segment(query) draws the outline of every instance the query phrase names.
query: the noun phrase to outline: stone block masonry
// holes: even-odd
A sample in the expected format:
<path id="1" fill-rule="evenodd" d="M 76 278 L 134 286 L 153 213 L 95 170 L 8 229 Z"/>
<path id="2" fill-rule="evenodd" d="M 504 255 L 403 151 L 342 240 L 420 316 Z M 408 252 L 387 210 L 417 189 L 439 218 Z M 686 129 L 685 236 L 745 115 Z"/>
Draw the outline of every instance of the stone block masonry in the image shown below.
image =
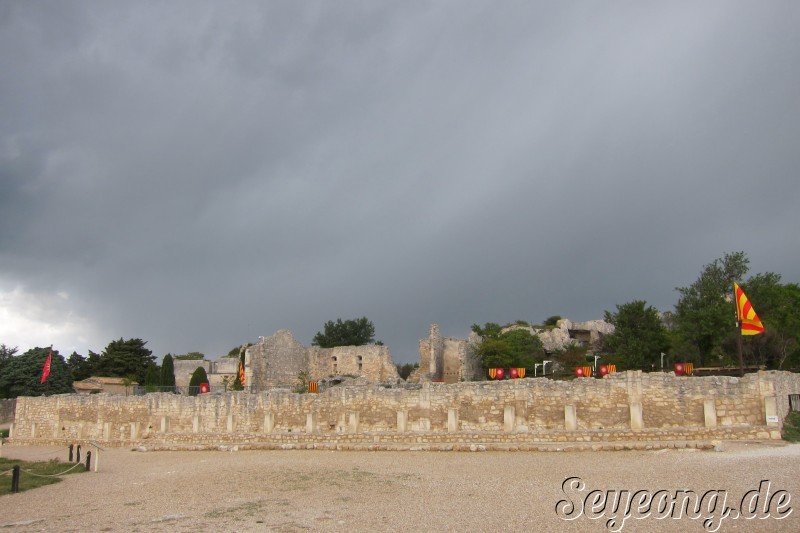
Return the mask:
<path id="1" fill-rule="evenodd" d="M 409 448 L 462 449 L 481 446 L 499 449 L 537 449 L 541 446 L 566 444 L 600 445 L 604 443 L 701 442 L 725 439 L 780 439 L 780 425 L 770 421 L 788 414 L 788 394 L 800 394 L 800 375 L 783 372 L 761 372 L 740 378 L 720 377 L 680 377 L 663 373 L 644 374 L 638 371 L 611 374 L 602 379 L 583 378 L 567 381 L 533 378 L 495 382 L 427 383 L 418 389 L 388 388 L 377 386 L 333 387 L 320 394 L 297 394 L 283 390 L 249 393 L 210 394 L 193 397 L 161 393 L 132 397 L 101 395 L 65 395 L 18 399 L 11 439 L 12 443 L 66 443 L 92 440 L 107 446 L 183 447 L 244 446 L 252 448 L 391 449 Z"/>
<path id="2" fill-rule="evenodd" d="M 16 399 L 2 399 L 0 402 L 0 425 L 3 425 L 14 422 L 14 416 L 16 403 Z"/>

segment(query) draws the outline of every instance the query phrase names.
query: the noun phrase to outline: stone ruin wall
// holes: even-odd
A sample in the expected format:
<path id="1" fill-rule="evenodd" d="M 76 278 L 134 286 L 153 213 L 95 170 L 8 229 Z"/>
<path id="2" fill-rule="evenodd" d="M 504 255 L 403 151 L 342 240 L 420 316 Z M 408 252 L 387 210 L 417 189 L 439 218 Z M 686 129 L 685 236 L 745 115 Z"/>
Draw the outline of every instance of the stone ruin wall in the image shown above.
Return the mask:
<path id="1" fill-rule="evenodd" d="M 381 345 L 366 345 L 362 346 L 347 346 L 328 348 L 310 347 L 309 351 L 311 363 L 311 380 L 319 380 L 332 376 L 343 375 L 363 377 L 372 382 L 377 383 L 392 381 L 396 383 L 399 378 L 388 347 Z"/>
<path id="2" fill-rule="evenodd" d="M 430 325 L 428 337 L 419 341 L 420 368 L 410 376 L 408 381 L 414 383 L 432 381 L 442 381 L 446 383 L 455 383 L 480 379 L 483 374 L 482 364 L 471 348 L 477 339 L 473 332 L 467 340 L 450 337 L 442 337 L 437 324 Z"/>
<path id="3" fill-rule="evenodd" d="M 397 382 L 399 378 L 388 347 L 379 345 L 349 346 L 330 348 L 306 347 L 299 342 L 289 330 L 281 330 L 269 337 L 262 337 L 259 342 L 247 348 L 245 360 L 247 382 L 253 384 L 258 391 L 278 387 L 294 387 L 298 382 L 298 377 L 301 372 L 305 372 L 311 381 L 318 381 L 329 377 L 346 375 L 363 377 L 373 382 Z"/>
<path id="4" fill-rule="evenodd" d="M 255 386 L 257 390 L 262 390 L 275 387 L 290 387 L 296 385 L 300 372 L 309 372 L 309 359 L 306 347 L 301 344 L 289 330 L 280 330 L 268 337 L 261 337 L 259 341 L 247 348 L 245 359 L 250 371 L 247 382 Z"/>
<path id="5" fill-rule="evenodd" d="M 788 394 L 800 394 L 800 375 L 774 371 L 749 374 L 743 378 L 721 377 L 677 377 L 669 373 L 626 372 L 611 374 L 602 379 L 584 378 L 564 382 L 541 378 L 448 384 L 428 383 L 417 389 L 387 388 L 377 386 L 333 387 L 320 394 L 297 394 L 282 390 L 254 393 L 209 394 L 195 397 L 158 393 L 130 397 L 107 395 L 63 395 L 18 399 L 11 443 L 63 443 L 92 440 L 111 446 L 158 444 L 175 445 L 246 443 L 276 446 L 285 444 L 319 446 L 359 443 L 390 445 L 402 443 L 511 443 L 629 441 L 645 440 L 780 439 L 780 422 L 788 411 Z"/>

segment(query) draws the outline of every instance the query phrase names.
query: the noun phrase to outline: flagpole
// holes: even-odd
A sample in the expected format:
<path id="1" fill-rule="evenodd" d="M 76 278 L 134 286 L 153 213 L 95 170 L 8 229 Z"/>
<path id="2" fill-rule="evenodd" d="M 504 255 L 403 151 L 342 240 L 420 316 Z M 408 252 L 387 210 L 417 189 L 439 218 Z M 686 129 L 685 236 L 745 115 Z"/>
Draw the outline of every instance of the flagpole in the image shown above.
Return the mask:
<path id="1" fill-rule="evenodd" d="M 736 292 L 735 285 L 734 286 L 734 301 L 736 312 L 736 326 L 737 348 L 739 362 L 740 368 L 740 376 L 744 376 L 745 372 L 744 368 L 743 351 L 743 344 L 741 331 L 742 323 L 741 318 L 739 315 L 739 304 Z"/>

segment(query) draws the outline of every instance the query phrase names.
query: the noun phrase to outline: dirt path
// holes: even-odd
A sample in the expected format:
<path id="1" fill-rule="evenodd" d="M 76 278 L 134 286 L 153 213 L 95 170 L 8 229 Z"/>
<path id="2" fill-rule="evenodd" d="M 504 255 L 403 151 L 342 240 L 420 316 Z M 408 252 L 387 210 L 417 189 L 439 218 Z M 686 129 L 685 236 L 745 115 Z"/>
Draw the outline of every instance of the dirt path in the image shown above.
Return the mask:
<path id="1" fill-rule="evenodd" d="M 711 490 L 726 490 L 726 506 L 738 507 L 746 492 L 759 488 L 762 480 L 770 480 L 768 500 L 779 488 L 789 492 L 789 508 L 800 504 L 800 445 L 760 445 L 726 444 L 723 451 L 672 450 L 611 452 L 541 452 L 537 453 L 249 451 L 231 452 L 137 452 L 113 448 L 100 454 L 100 471 L 67 477 L 60 483 L 25 493 L 0 497 L 0 529 L 8 531 L 452 531 L 609 531 L 606 522 L 613 515 L 610 504 L 597 520 L 584 516 L 568 521 L 556 515 L 557 502 L 567 500 L 580 507 L 590 490 L 647 491 L 690 489 L 701 496 Z M 717 493 L 717 510 L 708 530 L 721 523 L 720 531 L 800 531 L 800 508 L 783 519 L 721 519 L 721 493 Z M 648 518 L 630 517 L 622 523 L 624 531 L 705 531 L 702 519 L 656 519 L 653 511 Z M 30 460 L 67 459 L 67 449 L 4 446 L 2 456 Z M 774 497 L 772 511 L 785 510 Z M 575 485 L 563 485 L 569 477 L 579 478 Z M 575 489 L 581 481 L 585 490 Z"/>

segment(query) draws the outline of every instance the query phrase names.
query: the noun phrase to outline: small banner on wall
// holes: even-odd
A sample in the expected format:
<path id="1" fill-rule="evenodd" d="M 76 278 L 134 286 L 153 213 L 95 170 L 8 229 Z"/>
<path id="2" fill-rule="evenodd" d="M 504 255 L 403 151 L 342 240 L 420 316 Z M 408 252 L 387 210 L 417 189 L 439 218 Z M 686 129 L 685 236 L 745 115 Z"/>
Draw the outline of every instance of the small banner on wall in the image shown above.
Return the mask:
<path id="1" fill-rule="evenodd" d="M 318 393 L 318 382 L 314 381 L 309 381 L 308 384 L 308 392 L 310 393 L 314 393 L 314 394 Z"/>
<path id="2" fill-rule="evenodd" d="M 607 375 L 607 374 L 616 372 L 616 365 L 614 364 L 606 364 L 608 365 L 604 365 L 600 366 L 598 370 L 600 375 L 603 376 Z"/>
<path id="3" fill-rule="evenodd" d="M 576 367 L 575 371 L 575 375 L 578 377 L 591 377 L 593 368 L 592 366 L 583 366 L 579 367 Z"/>
<path id="4" fill-rule="evenodd" d="M 509 377 L 513 379 L 520 378 L 524 378 L 526 374 L 526 369 L 522 367 L 513 367 L 508 369 L 508 373 L 504 368 L 488 368 L 488 374 L 491 379 L 503 379 L 507 373 Z"/>

